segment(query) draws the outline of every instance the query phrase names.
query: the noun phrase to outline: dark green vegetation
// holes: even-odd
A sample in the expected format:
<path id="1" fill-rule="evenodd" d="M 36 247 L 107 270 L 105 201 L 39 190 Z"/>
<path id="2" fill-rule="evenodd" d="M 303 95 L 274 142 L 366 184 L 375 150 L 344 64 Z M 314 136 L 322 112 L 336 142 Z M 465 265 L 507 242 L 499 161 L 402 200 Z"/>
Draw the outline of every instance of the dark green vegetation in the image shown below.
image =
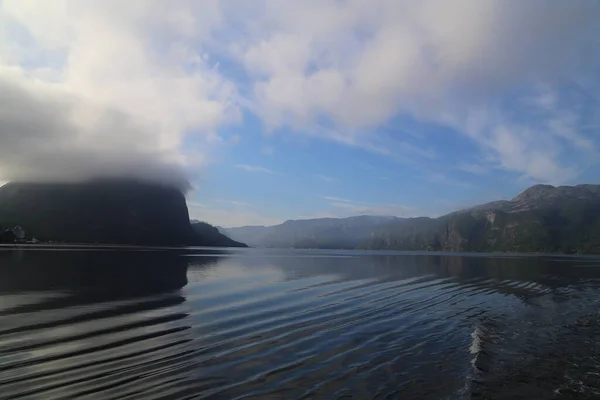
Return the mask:
<path id="1" fill-rule="evenodd" d="M 150 245 L 242 246 L 243 245 L 222 235 L 213 227 L 204 223 L 190 224 L 189 217 L 184 195 L 177 189 L 171 187 L 128 180 L 100 179 L 88 182 L 74 184 L 40 183 L 10 183 L 0 188 L 0 226 L 7 228 L 19 225 L 26 231 L 28 237 L 34 237 L 44 242 L 89 243 Z"/>
<path id="2" fill-rule="evenodd" d="M 509 201 L 498 201 L 459 211 L 437 218 L 425 218 L 358 217 L 342 219 L 291 221 L 272 227 L 249 227 L 226 229 L 225 233 L 237 240 L 255 238 L 248 244 L 269 247 L 309 247 L 352 248 L 386 250 L 474 251 L 586 253 L 600 253 L 600 185 L 584 185 L 555 187 L 547 185 L 535 185 Z M 335 232 L 347 232 L 352 229 L 354 236 L 342 235 Z"/>

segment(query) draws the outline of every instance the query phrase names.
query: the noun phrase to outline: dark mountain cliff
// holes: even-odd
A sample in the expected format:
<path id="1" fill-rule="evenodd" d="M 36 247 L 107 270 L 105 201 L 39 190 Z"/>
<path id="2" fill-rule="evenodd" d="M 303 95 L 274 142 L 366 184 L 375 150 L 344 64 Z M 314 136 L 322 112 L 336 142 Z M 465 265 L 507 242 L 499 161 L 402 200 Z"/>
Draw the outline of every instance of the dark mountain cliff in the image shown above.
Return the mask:
<path id="1" fill-rule="evenodd" d="M 172 187 L 126 180 L 100 179 L 83 183 L 10 183 L 0 188 L 0 226 L 11 227 L 18 224 L 23 227 L 29 236 L 35 236 L 38 240 L 77 243 L 96 243 L 151 245 L 241 245 L 204 226 L 193 228 L 190 223 L 185 197 L 179 190 Z"/>
<path id="2" fill-rule="evenodd" d="M 205 222 L 196 221 L 192 221 L 191 226 L 194 231 L 196 236 L 200 237 L 203 246 L 214 246 L 237 247 L 247 247 L 246 245 L 236 241 L 227 236 L 223 234 L 215 227 Z"/>

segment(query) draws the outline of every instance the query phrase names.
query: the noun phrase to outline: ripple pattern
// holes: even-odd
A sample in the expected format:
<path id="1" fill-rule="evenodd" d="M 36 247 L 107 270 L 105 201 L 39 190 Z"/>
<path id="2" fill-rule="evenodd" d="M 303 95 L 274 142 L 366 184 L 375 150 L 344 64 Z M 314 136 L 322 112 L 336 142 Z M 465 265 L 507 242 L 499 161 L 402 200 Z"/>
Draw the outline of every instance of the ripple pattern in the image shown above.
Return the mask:
<path id="1" fill-rule="evenodd" d="M 0 392 L 1 399 L 303 399 L 496 398 L 540 398 L 600 395 L 600 324 L 598 319 L 600 274 L 593 261 L 573 258 L 567 273 L 568 260 L 397 254 L 378 255 L 349 252 L 331 257 L 322 252 L 264 254 L 254 250 L 218 256 L 194 251 L 154 253 L 102 252 L 102 261 L 95 267 L 95 253 L 81 250 L 73 264 L 73 251 L 38 254 L 33 251 L 0 266 Z M 26 280 L 44 273 L 53 278 Z"/>

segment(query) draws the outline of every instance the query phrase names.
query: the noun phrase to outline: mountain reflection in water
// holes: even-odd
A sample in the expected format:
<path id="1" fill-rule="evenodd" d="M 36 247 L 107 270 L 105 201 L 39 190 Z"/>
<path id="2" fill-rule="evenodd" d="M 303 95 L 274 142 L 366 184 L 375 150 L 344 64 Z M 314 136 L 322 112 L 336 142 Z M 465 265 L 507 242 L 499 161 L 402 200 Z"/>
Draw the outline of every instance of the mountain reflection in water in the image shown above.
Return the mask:
<path id="1" fill-rule="evenodd" d="M 31 249 L 0 248 L 0 397 L 33 399 L 66 398 L 130 399 L 343 398 L 588 398 L 600 395 L 600 260 L 589 257 L 547 257 L 335 251 L 180 249 L 123 249 L 70 247 Z"/>

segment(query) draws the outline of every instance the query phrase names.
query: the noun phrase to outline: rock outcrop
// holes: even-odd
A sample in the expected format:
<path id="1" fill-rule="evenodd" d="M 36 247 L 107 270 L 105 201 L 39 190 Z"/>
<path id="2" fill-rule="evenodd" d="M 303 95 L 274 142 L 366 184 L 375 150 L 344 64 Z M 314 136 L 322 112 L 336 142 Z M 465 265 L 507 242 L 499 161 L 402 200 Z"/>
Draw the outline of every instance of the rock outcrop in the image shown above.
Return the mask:
<path id="1" fill-rule="evenodd" d="M 49 241 L 73 243 L 90 243 L 156 245 L 243 246 L 215 231 L 199 233 L 190 224 L 184 193 L 174 187 L 128 180 L 106 179 L 98 179 L 83 183 L 10 183 L 0 187 L 0 225 L 5 226 L 21 225 L 29 234 L 42 241 Z"/>

